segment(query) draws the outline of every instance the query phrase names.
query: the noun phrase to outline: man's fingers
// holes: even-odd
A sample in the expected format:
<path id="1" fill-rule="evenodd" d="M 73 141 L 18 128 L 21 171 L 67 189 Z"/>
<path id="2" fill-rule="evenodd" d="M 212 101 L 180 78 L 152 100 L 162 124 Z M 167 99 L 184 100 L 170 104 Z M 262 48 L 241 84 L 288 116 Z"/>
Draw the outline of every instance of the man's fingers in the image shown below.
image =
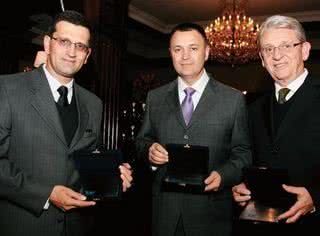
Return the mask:
<path id="1" fill-rule="evenodd" d="M 153 143 L 149 149 L 149 159 L 153 164 L 160 165 L 165 163 L 168 162 L 168 153 L 164 147 L 157 143 Z"/>
<path id="2" fill-rule="evenodd" d="M 123 181 L 122 186 L 123 184 L 123 190 L 124 192 L 129 188 L 131 187 L 131 183 L 133 179 L 132 175 L 132 171 L 130 165 L 128 163 L 124 163 L 124 164 L 119 166 L 120 172 L 121 173 L 120 176 Z"/>
<path id="3" fill-rule="evenodd" d="M 80 193 L 76 192 L 71 189 L 64 186 L 55 186 L 49 198 L 51 202 L 59 208 L 65 211 L 68 210 L 78 207 L 86 207 L 95 205 L 95 202 L 91 201 L 85 201 L 86 197 Z"/>

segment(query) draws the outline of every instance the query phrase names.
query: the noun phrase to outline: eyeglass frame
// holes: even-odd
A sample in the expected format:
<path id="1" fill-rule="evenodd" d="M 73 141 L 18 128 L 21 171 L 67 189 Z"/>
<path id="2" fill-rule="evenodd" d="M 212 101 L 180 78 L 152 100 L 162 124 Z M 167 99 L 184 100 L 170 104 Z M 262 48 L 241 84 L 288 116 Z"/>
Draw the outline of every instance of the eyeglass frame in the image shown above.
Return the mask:
<path id="1" fill-rule="evenodd" d="M 90 47 L 89 46 L 79 42 L 74 43 L 69 40 L 70 39 L 65 39 L 57 37 L 55 37 L 51 36 L 50 38 L 57 41 L 59 46 L 67 48 L 69 48 L 72 46 L 70 45 L 75 45 L 75 49 L 80 52 L 85 53 L 87 53 L 88 52 Z"/>
<path id="2" fill-rule="evenodd" d="M 260 50 L 263 54 L 269 57 L 270 56 L 274 54 L 276 48 L 277 49 L 278 49 L 280 53 L 285 54 L 289 53 L 291 50 L 297 46 L 302 44 L 306 42 L 304 41 L 299 41 L 301 42 L 293 43 L 285 43 L 281 44 L 278 46 L 273 46 L 261 47 Z M 267 51 L 265 50 L 269 49 L 272 51 Z"/>

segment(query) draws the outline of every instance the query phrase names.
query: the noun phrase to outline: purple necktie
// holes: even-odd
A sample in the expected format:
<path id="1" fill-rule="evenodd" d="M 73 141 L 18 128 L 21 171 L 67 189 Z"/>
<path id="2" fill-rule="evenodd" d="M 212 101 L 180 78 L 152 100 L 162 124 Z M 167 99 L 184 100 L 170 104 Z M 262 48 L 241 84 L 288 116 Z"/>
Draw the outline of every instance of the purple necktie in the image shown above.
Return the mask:
<path id="1" fill-rule="evenodd" d="M 184 91 L 186 95 L 181 105 L 182 107 L 182 111 L 186 125 L 188 125 L 191 119 L 193 111 L 193 105 L 192 96 L 195 92 L 196 90 L 190 87 L 184 89 Z"/>

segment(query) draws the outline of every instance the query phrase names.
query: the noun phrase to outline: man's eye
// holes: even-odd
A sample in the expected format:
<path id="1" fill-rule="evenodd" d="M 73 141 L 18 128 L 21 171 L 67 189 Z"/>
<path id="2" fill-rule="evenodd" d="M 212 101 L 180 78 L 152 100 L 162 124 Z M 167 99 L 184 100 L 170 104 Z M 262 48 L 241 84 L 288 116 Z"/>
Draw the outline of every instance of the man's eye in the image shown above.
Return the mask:
<path id="1" fill-rule="evenodd" d="M 291 45 L 290 44 L 286 44 L 281 47 L 285 49 L 290 49 L 291 47 Z"/>
<path id="2" fill-rule="evenodd" d="M 76 47 L 81 50 L 83 50 L 87 47 L 86 46 L 80 43 L 76 44 Z"/>
<path id="3" fill-rule="evenodd" d="M 66 39 L 61 39 L 60 42 L 64 45 L 69 45 L 70 43 L 70 41 Z"/>
<path id="4" fill-rule="evenodd" d="M 197 51 L 199 49 L 197 48 L 191 48 L 192 51 Z"/>
<path id="5" fill-rule="evenodd" d="M 268 52 L 272 52 L 273 50 L 273 48 L 271 47 L 265 48 L 265 51 Z"/>

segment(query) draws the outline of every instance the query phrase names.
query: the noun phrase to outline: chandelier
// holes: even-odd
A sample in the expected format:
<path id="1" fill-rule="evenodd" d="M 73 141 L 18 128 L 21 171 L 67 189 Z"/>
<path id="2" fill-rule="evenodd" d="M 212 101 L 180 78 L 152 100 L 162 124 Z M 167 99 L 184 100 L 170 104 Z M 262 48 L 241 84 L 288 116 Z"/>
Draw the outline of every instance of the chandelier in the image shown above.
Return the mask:
<path id="1" fill-rule="evenodd" d="M 259 25 L 254 23 L 252 19 L 245 14 L 246 0 L 222 0 L 223 8 L 222 16 L 217 18 L 209 25 L 205 29 L 206 34 L 210 45 L 210 58 L 222 63 L 237 64 L 243 64 L 247 62 L 258 58 L 258 49 L 256 41 L 257 37 L 257 33 L 259 30 Z"/>

